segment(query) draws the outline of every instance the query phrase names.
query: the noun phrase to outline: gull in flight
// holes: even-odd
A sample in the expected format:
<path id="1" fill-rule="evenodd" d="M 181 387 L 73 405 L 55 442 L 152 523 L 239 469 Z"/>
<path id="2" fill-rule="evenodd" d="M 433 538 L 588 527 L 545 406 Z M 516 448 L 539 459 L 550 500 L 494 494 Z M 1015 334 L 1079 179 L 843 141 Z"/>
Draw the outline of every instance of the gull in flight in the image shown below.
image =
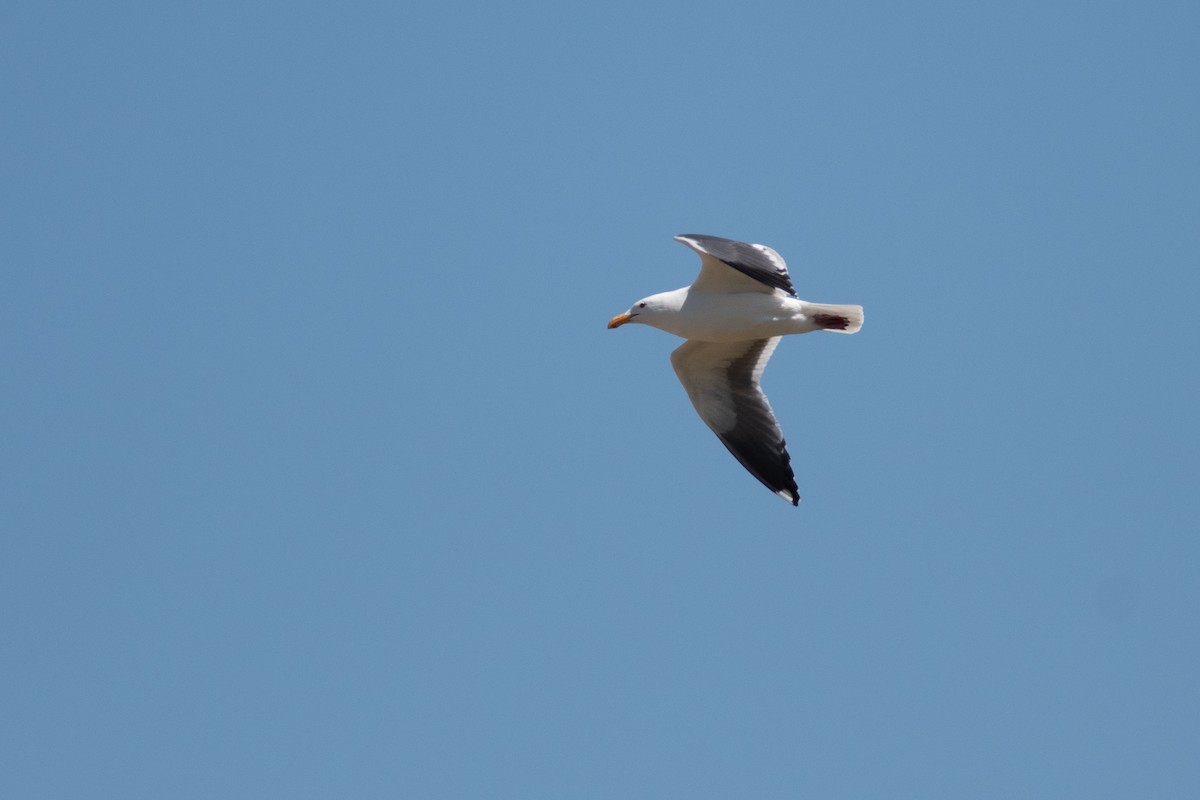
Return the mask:
<path id="1" fill-rule="evenodd" d="M 697 413 L 725 446 L 752 475 L 786 501 L 798 506 L 800 498 L 782 431 L 760 386 L 760 376 L 782 336 L 822 330 L 851 334 L 861 330 L 864 312 L 861 306 L 810 303 L 797 298 L 783 259 L 772 247 L 706 235 L 684 234 L 674 238 L 700 255 L 701 271 L 692 286 L 648 296 L 608 321 L 609 330 L 631 322 L 649 325 L 688 340 L 671 354 L 671 362 Z"/>

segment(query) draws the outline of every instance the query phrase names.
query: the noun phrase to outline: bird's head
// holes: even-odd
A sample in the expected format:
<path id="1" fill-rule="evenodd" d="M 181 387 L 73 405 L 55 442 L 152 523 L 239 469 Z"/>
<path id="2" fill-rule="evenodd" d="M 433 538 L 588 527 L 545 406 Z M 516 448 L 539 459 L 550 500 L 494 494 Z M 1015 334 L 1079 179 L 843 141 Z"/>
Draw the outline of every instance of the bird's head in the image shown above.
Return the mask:
<path id="1" fill-rule="evenodd" d="M 643 299 L 634 304 L 629 310 L 614 317 L 609 321 L 607 327 L 613 329 L 628 323 L 653 324 L 654 319 L 661 313 L 664 306 L 661 295 L 655 295 Z"/>

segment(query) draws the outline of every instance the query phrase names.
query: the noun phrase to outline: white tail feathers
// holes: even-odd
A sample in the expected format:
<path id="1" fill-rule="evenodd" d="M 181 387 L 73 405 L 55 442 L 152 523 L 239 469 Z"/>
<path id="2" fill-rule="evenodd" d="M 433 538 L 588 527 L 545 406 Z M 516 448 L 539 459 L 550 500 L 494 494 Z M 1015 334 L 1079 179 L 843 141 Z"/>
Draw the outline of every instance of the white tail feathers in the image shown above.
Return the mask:
<path id="1" fill-rule="evenodd" d="M 850 334 L 858 332 L 863 325 L 864 317 L 862 305 L 841 305 L 810 303 L 805 303 L 805 313 L 819 328 L 836 332 Z"/>

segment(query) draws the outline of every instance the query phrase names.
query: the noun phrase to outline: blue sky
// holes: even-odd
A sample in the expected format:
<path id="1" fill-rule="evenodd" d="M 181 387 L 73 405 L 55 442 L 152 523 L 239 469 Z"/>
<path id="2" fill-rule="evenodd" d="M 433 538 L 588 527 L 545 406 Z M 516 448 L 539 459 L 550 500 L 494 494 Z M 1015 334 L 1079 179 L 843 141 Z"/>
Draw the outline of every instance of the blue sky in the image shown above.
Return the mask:
<path id="1" fill-rule="evenodd" d="M 3 538 L 0 542 L 0 794 L 25 798 L 1187 797 L 1200 792 L 1200 568 L 1195 300 L 1200 288 L 1200 12 L 1193 3 L 638 3 L 595 4 L 38 3 L 0 11 L 0 206 Z M 669 335 L 604 323 L 639 297 L 691 283 L 697 259 L 670 238 L 687 231 L 765 242 L 784 254 L 801 297 L 866 306 L 860 335 L 791 337 L 779 347 L 763 382 L 788 437 L 804 502 L 792 509 L 746 474 L 694 415 L 668 364 Z"/>

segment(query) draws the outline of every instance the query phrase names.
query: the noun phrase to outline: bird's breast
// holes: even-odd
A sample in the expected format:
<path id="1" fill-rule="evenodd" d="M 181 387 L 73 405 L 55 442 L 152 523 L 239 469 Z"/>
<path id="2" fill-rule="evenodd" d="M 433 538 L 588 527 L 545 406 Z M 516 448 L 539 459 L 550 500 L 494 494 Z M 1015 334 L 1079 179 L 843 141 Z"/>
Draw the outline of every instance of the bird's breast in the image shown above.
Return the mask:
<path id="1" fill-rule="evenodd" d="M 713 294 L 691 292 L 676 314 L 669 321 L 671 327 L 661 326 L 664 330 L 687 339 L 703 341 L 738 341 L 776 336 L 795 332 L 800 303 L 790 298 L 768 293 Z"/>

